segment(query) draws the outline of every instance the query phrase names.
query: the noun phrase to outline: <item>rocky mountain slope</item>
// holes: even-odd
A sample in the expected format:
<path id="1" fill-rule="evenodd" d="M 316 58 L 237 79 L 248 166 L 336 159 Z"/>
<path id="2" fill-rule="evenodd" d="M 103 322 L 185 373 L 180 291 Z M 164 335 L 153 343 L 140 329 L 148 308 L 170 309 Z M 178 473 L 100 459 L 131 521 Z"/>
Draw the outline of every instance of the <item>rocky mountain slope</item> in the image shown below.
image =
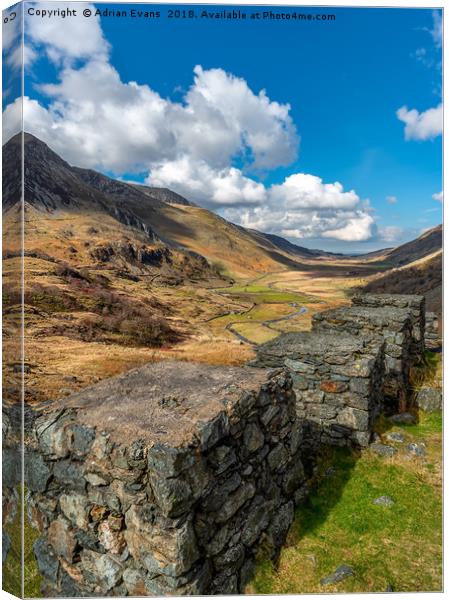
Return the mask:
<path id="1" fill-rule="evenodd" d="M 122 224 L 144 233 L 150 242 L 161 242 L 171 247 L 183 248 L 201 255 L 224 271 L 238 275 L 246 275 L 286 268 L 295 268 L 299 259 L 325 254 L 299 247 L 281 238 L 242 228 L 228 222 L 212 212 L 201 208 L 170 190 L 130 184 L 112 179 L 92 170 L 72 167 L 55 153 L 45 144 L 30 134 L 25 133 L 25 201 L 37 210 L 46 212 L 67 211 L 80 214 L 103 213 L 115 219 Z M 20 179 L 19 174 L 21 136 L 15 136 L 3 147 L 5 171 L 3 211 L 8 211 L 20 198 Z"/>
<path id="2" fill-rule="evenodd" d="M 435 312 L 441 318 L 442 310 L 442 225 L 438 225 L 424 233 L 416 239 L 397 247 L 364 258 L 374 259 L 388 268 L 385 272 L 376 275 L 363 287 L 361 291 L 385 293 L 410 294 L 423 294 L 426 298 L 426 304 L 427 310 Z"/>
<path id="3" fill-rule="evenodd" d="M 173 191 L 167 188 L 161 188 L 153 187 L 137 184 L 133 184 L 135 187 L 148 196 L 169 204 L 175 204 L 189 206 L 196 206 L 193 202 L 189 201 L 180 195 Z"/>

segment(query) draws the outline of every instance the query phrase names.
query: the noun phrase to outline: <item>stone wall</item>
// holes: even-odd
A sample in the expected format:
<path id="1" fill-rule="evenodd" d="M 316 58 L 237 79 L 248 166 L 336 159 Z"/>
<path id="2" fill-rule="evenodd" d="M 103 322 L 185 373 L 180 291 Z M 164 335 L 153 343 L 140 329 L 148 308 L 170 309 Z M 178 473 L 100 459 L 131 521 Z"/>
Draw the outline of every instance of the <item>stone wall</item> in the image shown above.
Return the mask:
<path id="1" fill-rule="evenodd" d="M 361 306 L 377 308 L 388 307 L 404 309 L 408 309 L 411 318 L 412 326 L 412 341 L 411 350 L 414 360 L 418 361 L 421 359 L 424 349 L 426 315 L 425 310 L 425 297 L 421 295 L 385 294 L 358 294 L 352 298 L 352 304 L 356 306 Z"/>
<path id="2" fill-rule="evenodd" d="M 17 556 L 21 555 L 20 541 L 16 538 L 12 540 L 5 527 L 12 524 L 18 517 L 20 521 L 21 491 L 20 486 L 22 479 L 22 438 L 21 434 L 22 422 L 22 412 L 20 404 L 8 404 L 4 403 L 2 409 L 2 563 L 4 563 L 11 549 Z"/>
<path id="3" fill-rule="evenodd" d="M 364 338 L 369 337 L 379 340 L 384 340 L 385 366 L 385 372 L 383 389 L 384 397 L 384 409 L 388 412 L 395 412 L 406 405 L 409 387 L 409 378 L 410 368 L 414 360 L 412 348 L 412 319 L 408 309 L 390 307 L 380 308 L 374 308 L 367 306 L 354 306 L 331 310 L 315 314 L 312 320 L 312 330 L 316 332 L 331 332 L 359 336 Z"/>
<path id="4" fill-rule="evenodd" d="M 262 551 L 272 555 L 282 544 L 293 518 L 294 504 L 304 496 L 304 471 L 300 456 L 301 432 L 297 422 L 291 377 L 285 371 L 250 368 L 216 367 L 178 362 L 165 362 L 146 366 L 103 382 L 52 405 L 34 423 L 34 447 L 29 448 L 25 459 L 29 517 L 42 534 L 34 547 L 40 571 L 45 577 L 45 595 L 184 595 L 240 593 L 252 572 L 255 559 Z"/>
<path id="5" fill-rule="evenodd" d="M 314 474 L 317 453 L 327 444 L 365 447 L 371 442 L 374 421 L 381 411 L 396 411 L 400 400 L 407 396 L 409 368 L 422 347 L 422 305 L 420 299 L 373 295 L 354 301 L 354 306 L 314 314 L 312 332 L 285 334 L 257 348 L 257 359 L 244 368 L 219 367 L 172 361 L 148 365 L 50 404 L 36 417 L 25 419 L 32 434 L 24 459 L 28 518 L 41 534 L 34 546 L 40 572 L 45 576 L 44 596 L 90 596 L 230 594 L 242 592 L 258 556 L 274 556 L 284 541 L 293 518 L 294 506 L 306 496 L 310 476 Z M 14 495 L 14 451 L 3 455 L 10 462 L 4 504 L 11 515 L 18 500 Z"/>
<path id="6" fill-rule="evenodd" d="M 440 349 L 442 344 L 441 337 L 439 331 L 439 327 L 438 316 L 433 312 L 425 312 L 425 348 L 432 351 Z"/>
<path id="7" fill-rule="evenodd" d="M 259 367 L 283 367 L 291 374 L 296 400 L 297 415 L 304 427 L 305 445 L 302 450 L 309 455 L 322 444 L 365 446 L 369 444 L 375 419 L 382 410 L 383 400 L 382 388 L 384 372 L 384 342 L 366 338 L 330 333 L 301 332 L 284 334 L 277 338 L 258 347 L 257 358 L 252 364 Z"/>

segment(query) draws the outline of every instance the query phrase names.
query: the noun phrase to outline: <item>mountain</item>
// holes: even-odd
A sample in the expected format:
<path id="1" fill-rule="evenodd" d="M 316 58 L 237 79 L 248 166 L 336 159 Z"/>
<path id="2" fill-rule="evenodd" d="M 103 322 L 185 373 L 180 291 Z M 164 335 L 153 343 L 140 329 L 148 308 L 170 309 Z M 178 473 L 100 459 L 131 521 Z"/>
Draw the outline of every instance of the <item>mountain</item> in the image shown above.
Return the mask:
<path id="1" fill-rule="evenodd" d="M 397 267 L 409 264 L 432 254 L 442 249 L 443 232 L 442 225 L 439 225 L 423 233 L 420 237 L 388 251 L 384 255 L 386 262 L 390 265 Z"/>
<path id="2" fill-rule="evenodd" d="M 300 260 L 327 254 L 299 247 L 279 237 L 243 228 L 231 223 L 214 213 L 198 206 L 168 189 L 131 184 L 113 179 L 93 170 L 72 167 L 35 136 L 24 133 L 25 201 L 27 205 L 45 213 L 68 212 L 86 218 L 90 215 L 104 214 L 129 228 L 142 232 L 150 243 L 161 243 L 169 247 L 203 256 L 209 263 L 222 272 L 235 276 L 248 276 L 287 268 L 294 269 L 301 265 Z M 17 166 L 20 162 L 21 136 L 17 135 L 6 143 L 3 149 L 5 171 L 3 211 L 10 209 L 20 198 L 20 173 Z"/>
<path id="3" fill-rule="evenodd" d="M 89 177 L 80 177 L 80 170 L 72 167 L 45 144 L 30 134 L 24 133 L 25 202 L 36 209 L 47 212 L 62 211 L 81 213 L 106 213 L 128 226 L 141 230 L 154 242 L 158 237 L 148 224 L 138 219 L 129 206 L 130 197 L 137 194 L 132 187 L 90 171 L 86 171 L 92 178 L 108 182 L 104 189 L 100 185 L 94 186 L 89 183 Z M 8 170 L 8 165 L 20 165 L 21 139 L 20 133 L 7 142 L 3 148 L 4 175 L 3 190 L 3 211 L 7 210 L 20 199 L 20 173 Z M 110 188 L 115 188 L 115 195 Z"/>
<path id="4" fill-rule="evenodd" d="M 259 232 L 255 230 L 250 230 L 256 237 L 262 238 L 275 247 L 279 249 L 280 248 L 291 254 L 302 258 L 325 257 L 343 257 L 343 254 L 328 252 L 316 249 L 310 249 L 296 245 L 282 237 L 277 235 Z"/>
<path id="5" fill-rule="evenodd" d="M 442 309 L 442 224 L 427 231 L 417 238 L 400 246 L 372 253 L 359 257 L 360 260 L 366 260 L 383 266 L 384 272 L 373 276 L 359 291 L 364 292 L 403 294 L 423 294 L 426 299 L 426 310 L 435 312 L 441 318 Z"/>
<path id="6" fill-rule="evenodd" d="M 113 179 L 93 170 L 72 167 L 35 136 L 24 133 L 25 197 L 26 206 L 35 210 L 34 220 L 41 214 L 54 216 L 62 211 L 85 221 L 99 220 L 117 229 L 111 240 L 115 245 L 127 237 L 139 234 L 139 243 L 160 245 L 172 252 L 184 253 L 185 257 L 206 261 L 212 270 L 234 277 L 249 277 L 278 270 L 312 270 L 318 259 L 325 261 L 344 259 L 341 255 L 300 247 L 279 236 L 244 228 L 229 222 L 215 213 L 200 207 L 171 190 L 127 183 Z M 351 259 L 356 262 L 391 268 L 403 266 L 430 255 L 442 247 L 442 227 L 438 226 L 412 241 L 398 247 Z M 4 170 L 3 195 L 3 210 L 8 211 L 20 198 L 20 164 L 21 136 L 17 135 L 5 144 L 3 151 Z M 122 249 L 108 248 L 108 243 L 97 249 L 97 257 L 128 253 Z"/>
<path id="7" fill-rule="evenodd" d="M 189 201 L 180 195 L 167 188 L 161 188 L 153 187 L 137 184 L 132 184 L 142 192 L 148 196 L 169 204 L 175 204 L 187 206 L 195 206 L 195 204 Z"/>
<path id="8" fill-rule="evenodd" d="M 284 331 L 304 330 L 315 310 L 347 303 L 347 295 L 357 284 L 388 292 L 425 292 L 432 309 L 441 298 L 441 227 L 407 244 L 366 256 L 351 257 L 302 248 L 283 238 L 238 226 L 169 190 L 120 182 L 93 170 L 73 167 L 31 134 L 24 134 L 25 202 L 21 207 L 21 135 L 11 139 L 3 148 L 3 250 L 4 336 L 6 355 L 14 356 L 24 291 L 28 371 L 27 378 L 27 401 L 37 402 L 65 394 L 68 386 L 76 389 L 147 362 L 172 358 L 219 364 L 245 364 L 253 355 L 253 343 L 260 343 Z M 6 363 L 7 377 L 14 379 L 14 362 Z M 23 217 L 25 231 L 23 261 L 20 230 Z M 21 269 L 25 270 L 25 290 L 21 290 Z M 307 308 L 306 314 L 297 310 L 296 303 Z"/>
<path id="9" fill-rule="evenodd" d="M 423 294 L 426 298 L 426 310 L 435 312 L 440 317 L 442 313 L 442 251 L 440 246 L 440 249 L 424 257 L 403 266 L 391 269 L 386 273 L 382 275 L 374 277 L 361 291 L 380 293 L 413 294 Z"/>
<path id="10" fill-rule="evenodd" d="M 195 282 L 217 278 L 217 272 L 203 256 L 161 238 L 151 225 L 167 205 L 156 198 L 152 199 L 130 185 L 110 178 L 94 171 L 72 167 L 45 144 L 30 134 L 24 134 L 24 166 L 26 175 L 24 192 L 25 256 L 61 266 L 59 270 L 71 272 L 68 279 L 82 281 L 85 269 L 92 269 L 134 279 L 157 277 L 168 284 L 177 285 L 184 281 Z M 17 234 L 17 210 L 20 194 L 21 135 L 17 135 L 3 146 L 3 217 L 6 257 L 14 257 L 20 253 L 20 238 Z"/>

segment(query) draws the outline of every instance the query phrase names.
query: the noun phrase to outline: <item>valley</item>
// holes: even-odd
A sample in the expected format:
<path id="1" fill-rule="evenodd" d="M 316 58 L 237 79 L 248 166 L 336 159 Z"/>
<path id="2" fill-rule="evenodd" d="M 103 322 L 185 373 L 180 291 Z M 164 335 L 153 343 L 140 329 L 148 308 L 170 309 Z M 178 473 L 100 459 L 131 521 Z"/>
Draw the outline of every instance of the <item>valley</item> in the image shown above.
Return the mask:
<path id="1" fill-rule="evenodd" d="M 362 256 L 346 256 L 302 248 L 277 236 L 242 228 L 167 189 L 127 184 L 96 172 L 70 166 L 38 139 L 25 133 L 25 167 L 29 174 L 22 211 L 19 184 L 20 138 L 13 138 L 4 146 L 3 159 L 7 176 L 3 183 L 4 289 L 4 332 L 6 396 L 13 400 L 17 346 L 17 330 L 20 324 L 21 218 L 24 224 L 25 376 L 27 402 L 37 404 L 63 396 L 103 379 L 149 362 L 173 358 L 213 364 L 242 365 L 254 356 L 254 347 L 286 332 L 308 330 L 315 312 L 347 304 L 353 291 L 362 289 L 413 293 L 413 280 L 433 301 L 432 309 L 441 314 L 438 304 L 441 287 L 441 226 L 401 247 Z M 409 273 L 419 273 L 419 277 L 409 277 Z"/>
<path id="2" fill-rule="evenodd" d="M 347 256 L 306 249 L 273 235 L 239 227 L 167 189 L 126 184 L 92 171 L 71 167 L 35 137 L 25 135 L 25 167 L 29 173 L 23 206 L 20 201 L 18 140 L 14 138 L 3 148 L 4 172 L 12 175 L 3 181 L 3 375 L 5 404 L 17 402 L 20 392 L 20 348 L 23 292 L 25 402 L 33 408 L 42 408 L 98 382 L 146 364 L 172 359 L 212 365 L 244 365 L 255 357 L 257 346 L 287 332 L 308 331 L 314 313 L 349 304 L 353 292 L 362 290 L 401 293 L 424 293 L 430 308 L 441 317 L 442 230 L 439 226 L 406 245 L 361 256 Z M 353 454 L 338 454 L 319 467 L 329 471 L 331 462 L 337 472 L 313 493 L 303 512 L 315 529 L 308 532 L 297 529 L 304 516 L 300 510 L 276 571 L 270 561 L 260 561 L 248 593 L 320 592 L 320 579 L 333 564 L 348 560 L 344 552 L 351 552 L 361 577 L 350 582 L 353 591 L 383 589 L 390 581 L 399 589 L 421 589 L 412 566 L 403 580 L 402 546 L 410 543 L 410 529 L 390 523 L 393 538 L 401 541 L 400 552 L 385 548 L 382 522 L 373 511 L 367 488 L 383 492 L 384 464 L 367 454 L 354 470 Z M 431 494 L 418 479 L 427 474 L 417 460 L 408 461 L 400 455 L 390 481 L 391 493 L 406 502 L 418 498 L 417 510 L 431 502 L 437 515 L 439 487 Z M 440 544 L 432 541 L 439 526 L 438 518 L 427 520 L 425 538 L 413 536 L 413 544 L 426 544 L 427 551 L 433 554 L 426 575 L 426 589 L 438 589 L 441 574 L 432 565 L 438 564 Z M 26 586 L 32 596 L 39 596 L 41 580 L 31 547 L 38 534 L 27 523 Z M 370 553 L 359 555 L 361 536 L 353 537 L 353 515 L 364 502 L 370 523 L 365 536 L 377 540 Z M 329 528 L 322 517 L 334 507 L 335 492 L 355 472 L 334 525 Z M 439 475 L 440 422 L 425 437 L 431 453 L 429 468 Z M 11 553 L 5 568 L 12 580 L 22 557 Z M 8 533 L 17 542 L 20 523 L 10 523 Z M 363 574 L 375 564 L 375 577 L 364 580 Z M 413 492 L 399 496 L 401 485 Z M 318 556 L 319 570 L 308 559 Z M 416 427 L 415 436 L 423 433 Z"/>

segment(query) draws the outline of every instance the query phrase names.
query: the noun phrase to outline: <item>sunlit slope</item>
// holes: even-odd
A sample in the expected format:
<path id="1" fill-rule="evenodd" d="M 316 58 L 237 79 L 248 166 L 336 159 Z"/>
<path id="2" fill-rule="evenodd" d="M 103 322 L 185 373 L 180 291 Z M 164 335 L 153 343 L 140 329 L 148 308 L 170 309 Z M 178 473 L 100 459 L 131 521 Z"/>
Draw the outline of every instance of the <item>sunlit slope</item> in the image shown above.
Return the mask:
<path id="1" fill-rule="evenodd" d="M 263 247 L 251 233 L 227 221 L 214 213 L 202 208 L 190 206 L 168 204 L 158 213 L 153 222 L 153 226 L 163 238 L 169 238 L 179 244 L 206 257 L 212 264 L 237 277 L 246 277 L 288 268 L 297 268 L 301 265 L 295 258 L 275 248 Z"/>

